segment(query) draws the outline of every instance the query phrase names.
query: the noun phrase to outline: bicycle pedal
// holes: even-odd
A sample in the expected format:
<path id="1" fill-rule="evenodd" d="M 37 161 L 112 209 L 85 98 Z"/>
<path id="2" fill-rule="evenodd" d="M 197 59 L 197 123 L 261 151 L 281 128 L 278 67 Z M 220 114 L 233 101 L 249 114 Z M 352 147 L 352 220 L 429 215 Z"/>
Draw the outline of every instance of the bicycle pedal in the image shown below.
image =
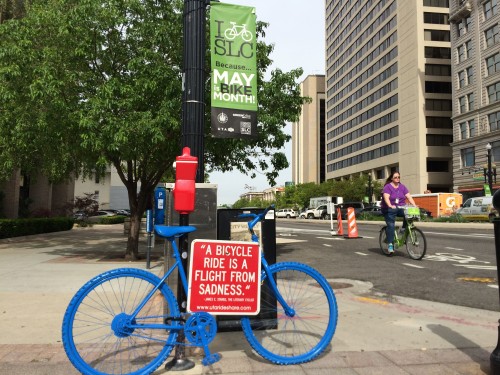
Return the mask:
<path id="1" fill-rule="evenodd" d="M 213 364 L 217 362 L 221 359 L 221 357 L 219 353 L 214 353 L 207 356 L 202 359 L 202 363 L 205 367 L 206 366 Z"/>

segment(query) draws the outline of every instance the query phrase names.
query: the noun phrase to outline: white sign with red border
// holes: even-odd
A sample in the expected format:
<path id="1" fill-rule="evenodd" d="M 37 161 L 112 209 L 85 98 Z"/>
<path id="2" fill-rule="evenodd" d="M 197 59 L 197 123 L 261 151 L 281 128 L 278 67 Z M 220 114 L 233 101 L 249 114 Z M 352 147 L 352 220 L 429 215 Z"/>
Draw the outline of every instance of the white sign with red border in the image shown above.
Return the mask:
<path id="1" fill-rule="evenodd" d="M 197 312 L 201 311 L 208 312 L 214 315 L 257 315 L 260 310 L 260 286 L 261 254 L 258 243 L 253 242 L 210 240 L 193 240 L 191 247 L 191 259 L 189 273 L 189 285 L 187 307 L 188 312 Z"/>

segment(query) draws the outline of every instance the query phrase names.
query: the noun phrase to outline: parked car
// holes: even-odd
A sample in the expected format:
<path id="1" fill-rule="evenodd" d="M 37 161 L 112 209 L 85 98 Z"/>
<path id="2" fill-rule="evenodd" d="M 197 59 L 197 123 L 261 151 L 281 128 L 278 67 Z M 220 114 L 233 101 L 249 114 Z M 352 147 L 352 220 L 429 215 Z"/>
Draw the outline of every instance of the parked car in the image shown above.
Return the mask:
<path id="1" fill-rule="evenodd" d="M 333 218 L 337 219 L 337 208 L 340 208 L 341 214 L 341 218 L 343 219 L 347 219 L 347 212 L 349 207 L 355 208 L 354 209 L 356 218 L 357 217 L 358 217 L 360 213 L 365 207 L 363 203 L 364 202 L 347 202 L 336 205 L 335 206 L 333 214 Z"/>
<path id="2" fill-rule="evenodd" d="M 73 215 L 73 219 L 79 221 L 85 220 L 89 217 L 88 216 L 85 212 L 86 211 L 76 211 Z"/>
<path id="3" fill-rule="evenodd" d="M 431 212 L 425 209 L 420 207 L 419 210 L 420 208 L 420 214 L 421 218 L 432 218 L 432 216 Z"/>
<path id="4" fill-rule="evenodd" d="M 368 214 L 374 216 L 383 216 L 381 211 L 381 207 L 377 206 L 368 206 L 370 207 L 366 207 L 360 210 L 359 214 Z"/>
<path id="5" fill-rule="evenodd" d="M 97 212 L 88 218 L 88 221 L 96 223 L 97 222 L 103 217 L 108 216 L 117 216 L 115 212 L 111 210 L 98 210 Z"/>
<path id="6" fill-rule="evenodd" d="M 298 214 L 296 211 L 290 208 L 286 208 L 284 209 L 280 209 L 276 211 L 276 217 L 279 218 L 297 218 Z"/>
<path id="7" fill-rule="evenodd" d="M 117 215 L 127 216 L 127 217 L 131 215 L 130 210 L 128 209 L 120 209 L 116 210 L 116 212 Z"/>
<path id="8" fill-rule="evenodd" d="M 308 219 L 325 219 L 328 217 L 327 212 L 327 205 L 322 205 L 316 208 L 309 208 L 303 212 L 299 215 L 299 218 Z"/>

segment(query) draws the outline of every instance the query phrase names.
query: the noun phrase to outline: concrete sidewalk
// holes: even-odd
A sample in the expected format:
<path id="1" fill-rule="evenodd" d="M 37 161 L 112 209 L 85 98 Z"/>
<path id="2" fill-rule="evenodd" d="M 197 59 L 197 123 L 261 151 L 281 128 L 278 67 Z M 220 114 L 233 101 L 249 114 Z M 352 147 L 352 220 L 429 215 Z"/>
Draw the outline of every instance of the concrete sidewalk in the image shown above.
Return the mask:
<path id="1" fill-rule="evenodd" d="M 294 366 L 279 366 L 271 364 L 253 353 L 241 332 L 219 333 L 211 346 L 212 352 L 221 352 L 222 360 L 208 368 L 201 365 L 201 353 L 197 350 L 187 352 L 197 366 L 183 374 L 331 374 L 489 374 L 489 357 L 496 344 L 499 313 L 394 296 L 381 295 L 373 292 L 371 283 L 354 280 L 334 279 L 330 281 L 335 290 L 339 309 L 337 330 L 330 347 L 321 357 L 310 363 Z M 61 342 L 61 324 L 64 312 L 74 293 L 93 276 L 110 269 L 126 266 L 145 269 L 145 262 L 126 262 L 121 259 L 126 243 L 122 225 L 76 228 L 72 231 L 0 241 L 0 374 L 77 374 L 65 355 Z M 155 267 L 151 271 L 157 274 L 162 272 L 162 263 L 154 263 Z M 154 259 L 159 259 L 163 251 L 157 250 Z M 155 374 L 164 373 L 163 366 Z"/>

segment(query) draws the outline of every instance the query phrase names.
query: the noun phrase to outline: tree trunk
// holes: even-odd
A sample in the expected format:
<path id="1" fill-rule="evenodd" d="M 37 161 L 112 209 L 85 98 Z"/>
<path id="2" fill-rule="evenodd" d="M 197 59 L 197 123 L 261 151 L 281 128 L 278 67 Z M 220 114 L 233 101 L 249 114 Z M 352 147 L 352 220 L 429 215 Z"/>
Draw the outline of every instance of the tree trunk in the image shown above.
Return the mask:
<path id="1" fill-rule="evenodd" d="M 126 252 L 125 257 L 126 260 L 139 260 L 139 242 L 140 230 L 141 218 L 138 212 L 132 212 L 130 218 L 130 229 L 128 237 Z"/>

